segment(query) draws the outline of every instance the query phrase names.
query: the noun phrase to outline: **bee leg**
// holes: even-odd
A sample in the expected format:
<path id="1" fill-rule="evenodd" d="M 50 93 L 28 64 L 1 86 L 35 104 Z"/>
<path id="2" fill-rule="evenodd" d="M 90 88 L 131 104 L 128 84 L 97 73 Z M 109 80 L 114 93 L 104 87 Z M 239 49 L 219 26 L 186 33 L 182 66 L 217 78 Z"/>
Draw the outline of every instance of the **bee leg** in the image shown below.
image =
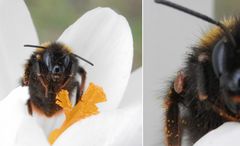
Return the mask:
<path id="1" fill-rule="evenodd" d="M 72 67 L 71 70 L 69 77 L 66 81 L 64 81 L 63 85 L 60 87 L 61 89 L 65 87 L 72 79 L 74 75 L 74 67 Z"/>
<path id="2" fill-rule="evenodd" d="M 30 64 L 28 63 L 26 64 L 25 65 L 25 70 L 24 75 L 21 81 L 22 86 L 28 86 L 29 84 L 30 68 Z"/>
<path id="3" fill-rule="evenodd" d="M 83 68 L 79 66 L 77 71 L 80 75 L 81 77 L 81 84 L 80 86 L 79 82 L 77 82 L 76 80 L 75 85 L 77 89 L 76 96 L 76 100 L 75 104 L 77 104 L 80 99 L 81 99 L 85 85 L 86 79 L 86 72 Z"/>
<path id="4" fill-rule="evenodd" d="M 79 66 L 78 69 L 78 73 L 80 74 L 81 78 L 81 85 L 79 87 L 79 96 L 77 96 L 77 100 L 76 101 L 78 102 L 83 93 L 85 85 L 86 79 L 86 72 L 83 68 Z"/>
<path id="5" fill-rule="evenodd" d="M 166 109 L 166 113 L 165 130 L 165 134 L 167 145 L 168 146 L 181 146 L 181 141 L 182 135 L 180 119 L 179 114 L 180 113 L 179 109 L 178 100 L 182 97 L 172 88 L 169 93 L 167 98 L 165 101 Z"/>
<path id="6" fill-rule="evenodd" d="M 181 70 L 178 72 L 173 85 L 174 89 L 174 91 L 178 93 L 179 94 L 183 93 L 184 89 L 184 83 L 185 75 L 183 70 Z"/>
<path id="7" fill-rule="evenodd" d="M 197 85 L 198 97 L 200 101 L 206 100 L 208 97 L 207 88 L 208 90 L 208 76 L 206 76 L 207 73 L 205 68 L 210 65 L 208 63 L 207 61 L 203 61 L 199 62 L 199 63 L 196 70 L 196 74 L 198 78 L 197 79 Z"/>
<path id="8" fill-rule="evenodd" d="M 29 98 L 27 102 L 26 105 L 27 103 L 28 112 L 31 116 L 32 114 L 32 108 L 30 99 Z"/>
<path id="9" fill-rule="evenodd" d="M 76 90 L 76 97 L 75 106 L 78 102 L 80 97 L 80 86 L 78 81 L 75 82 Z"/>
<path id="10" fill-rule="evenodd" d="M 79 100 L 80 100 L 83 93 L 84 88 L 86 79 L 86 72 L 83 68 L 79 66 L 77 72 L 78 73 L 80 74 L 81 78 L 81 85 L 79 85 L 79 82 L 75 82 L 75 85 L 77 89 L 76 97 L 76 101 L 75 104 L 77 104 Z M 74 75 L 74 69 L 72 66 L 71 72 L 68 79 L 65 81 L 61 87 L 62 88 L 64 88 L 70 81 Z"/>
<path id="11" fill-rule="evenodd" d="M 48 85 L 44 83 L 44 81 L 40 72 L 40 70 L 39 61 L 38 63 L 37 61 L 36 70 L 37 77 L 40 82 L 45 89 L 45 97 L 49 96 L 48 95 Z"/>

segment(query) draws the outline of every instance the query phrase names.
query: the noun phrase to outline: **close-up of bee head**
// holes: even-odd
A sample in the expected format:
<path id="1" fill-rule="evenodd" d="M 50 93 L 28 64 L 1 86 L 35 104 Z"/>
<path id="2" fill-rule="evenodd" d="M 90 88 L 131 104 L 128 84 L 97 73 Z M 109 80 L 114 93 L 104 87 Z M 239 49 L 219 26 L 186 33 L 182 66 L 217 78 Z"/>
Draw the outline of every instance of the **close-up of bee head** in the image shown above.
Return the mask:
<path id="1" fill-rule="evenodd" d="M 191 146 L 193 144 L 208 132 L 218 127 L 222 124 L 228 121 L 240 121 L 240 20 L 238 16 L 234 16 L 227 18 L 225 18 L 221 21 L 217 21 L 207 16 L 172 2 L 165 0 L 155 0 L 156 3 L 168 6 L 196 17 L 215 25 L 201 37 L 197 44 L 191 47 L 191 52 L 186 56 L 185 66 L 181 67 L 174 79 L 171 82 L 170 88 L 165 97 L 166 116 L 165 133 L 166 142 L 168 146 L 181 146 L 182 136 L 185 131 L 188 131 L 187 135 L 189 136 Z"/>
<path id="2" fill-rule="evenodd" d="M 32 57 L 38 64 L 36 62 L 35 70 L 40 70 L 41 68 L 41 74 L 46 77 L 47 80 L 52 80 L 53 82 L 57 82 L 59 83 L 63 81 L 65 75 L 69 76 L 70 74 L 70 68 L 73 68 L 74 72 L 75 75 L 76 73 L 76 68 L 75 63 L 77 66 L 78 62 L 72 55 L 70 60 L 70 51 L 65 48 L 64 47 L 64 46 L 60 44 L 55 43 L 45 47 L 41 46 L 40 45 L 37 51 L 36 51 Z M 73 66 L 75 67 L 70 67 Z M 71 59 L 71 63 L 70 61 Z"/>
<path id="3" fill-rule="evenodd" d="M 24 76 L 21 83 L 25 86 L 29 86 L 30 100 L 29 98 L 28 104 L 29 112 L 32 113 L 32 110 L 35 109 L 43 113 L 47 116 L 51 116 L 61 109 L 56 103 L 56 96 L 59 91 L 63 89 L 67 90 L 71 95 L 73 89 L 77 88 L 76 98 L 76 102 L 78 101 L 83 91 L 86 77 L 86 73 L 84 69 L 79 65 L 78 58 L 92 65 L 92 63 L 81 57 L 73 53 L 70 48 L 63 44 L 58 42 L 51 43 L 46 43 L 40 46 L 30 45 L 25 45 L 25 47 L 31 47 L 36 48 L 36 50 L 27 62 Z M 81 75 L 82 79 L 80 84 L 77 80 L 76 76 L 77 74 Z"/>

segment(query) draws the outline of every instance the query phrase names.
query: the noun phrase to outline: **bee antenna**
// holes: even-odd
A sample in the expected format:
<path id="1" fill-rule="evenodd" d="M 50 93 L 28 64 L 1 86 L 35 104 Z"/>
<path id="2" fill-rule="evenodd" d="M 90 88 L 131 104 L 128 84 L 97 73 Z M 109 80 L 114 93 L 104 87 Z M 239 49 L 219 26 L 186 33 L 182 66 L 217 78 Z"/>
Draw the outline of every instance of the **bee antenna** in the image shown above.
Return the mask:
<path id="1" fill-rule="evenodd" d="M 80 59 L 93 66 L 94 66 L 94 64 L 87 60 L 73 53 L 71 53 L 71 54 Z"/>
<path id="2" fill-rule="evenodd" d="M 233 47 L 236 47 L 236 42 L 233 37 L 231 33 L 229 31 L 225 25 L 218 21 L 216 21 L 213 19 L 209 17 L 198 12 L 194 11 L 190 9 L 177 4 L 166 0 L 155 0 L 156 3 L 159 3 L 173 8 L 181 11 L 194 16 L 208 22 L 213 24 L 216 25 L 222 29 L 225 34 L 226 38 L 229 40 Z"/>
<path id="3" fill-rule="evenodd" d="M 24 47 L 30 47 L 37 48 L 41 48 L 46 49 L 46 47 L 42 46 L 33 45 L 25 44 Z"/>

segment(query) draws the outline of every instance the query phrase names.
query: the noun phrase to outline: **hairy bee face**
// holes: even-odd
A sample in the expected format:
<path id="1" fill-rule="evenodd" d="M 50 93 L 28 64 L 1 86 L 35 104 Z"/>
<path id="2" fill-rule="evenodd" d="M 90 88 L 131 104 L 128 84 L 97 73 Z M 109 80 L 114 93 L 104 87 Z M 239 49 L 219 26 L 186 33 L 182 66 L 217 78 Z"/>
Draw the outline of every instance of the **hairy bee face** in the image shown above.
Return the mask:
<path id="1" fill-rule="evenodd" d="M 57 81 L 61 78 L 63 77 L 67 70 L 67 69 L 71 67 L 72 63 L 70 62 L 70 58 L 69 54 L 67 54 L 63 52 L 54 52 L 46 51 L 43 55 L 43 62 L 46 68 L 47 68 L 48 74 L 51 78 L 53 81 Z"/>
<path id="2" fill-rule="evenodd" d="M 69 51 L 65 46 L 59 43 L 53 43 L 50 45 L 45 47 L 47 48 L 39 51 L 36 51 L 35 53 L 35 57 L 37 61 L 38 62 L 32 63 L 34 64 L 39 63 L 39 72 L 44 78 L 47 81 L 58 83 L 60 84 L 64 82 L 64 80 L 65 80 L 70 77 L 70 74 L 76 74 L 77 68 L 76 70 L 76 66 L 78 66 L 78 62 L 77 60 Z"/>

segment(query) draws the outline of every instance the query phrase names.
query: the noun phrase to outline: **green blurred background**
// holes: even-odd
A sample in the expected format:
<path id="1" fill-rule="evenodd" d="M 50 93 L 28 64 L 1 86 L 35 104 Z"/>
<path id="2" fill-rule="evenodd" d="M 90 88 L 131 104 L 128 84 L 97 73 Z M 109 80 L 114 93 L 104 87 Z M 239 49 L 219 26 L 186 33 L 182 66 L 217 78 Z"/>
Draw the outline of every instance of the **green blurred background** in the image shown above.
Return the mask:
<path id="1" fill-rule="evenodd" d="M 127 18 L 128 21 L 132 30 L 134 42 L 134 53 L 133 70 L 141 66 L 142 64 L 142 5 L 141 0 L 83 0 L 25 0 L 26 3 L 29 9 L 36 28 L 39 36 L 40 42 L 53 41 L 57 39 L 66 28 L 74 22 L 82 15 L 87 11 L 97 7 L 109 7 Z"/>
<path id="2" fill-rule="evenodd" d="M 235 16 L 239 16 L 240 12 L 240 7 L 239 9 L 240 3 L 240 1 L 238 0 L 215 0 L 214 3 L 215 1 L 215 5 L 214 12 L 215 16 L 217 19 L 218 20 L 223 18 L 224 17 Z"/>

